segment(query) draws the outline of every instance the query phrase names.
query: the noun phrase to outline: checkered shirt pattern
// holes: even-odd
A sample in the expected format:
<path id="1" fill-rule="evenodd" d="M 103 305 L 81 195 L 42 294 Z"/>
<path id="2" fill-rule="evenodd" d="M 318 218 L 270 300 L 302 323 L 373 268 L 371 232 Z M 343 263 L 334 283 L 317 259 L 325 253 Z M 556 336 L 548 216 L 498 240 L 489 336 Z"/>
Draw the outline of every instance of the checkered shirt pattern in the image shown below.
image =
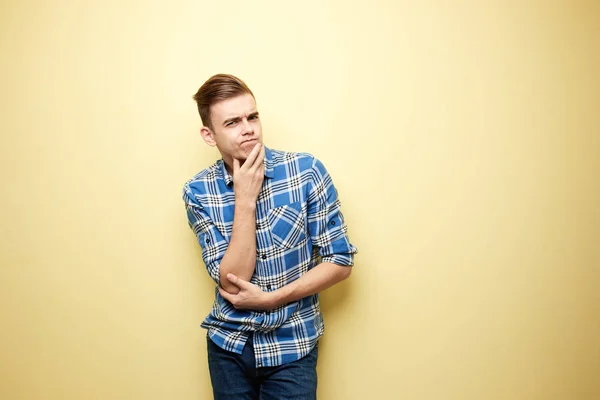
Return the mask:
<path id="1" fill-rule="evenodd" d="M 276 290 L 297 279 L 320 262 L 328 262 L 351 267 L 356 249 L 349 240 L 337 193 L 330 176 L 321 162 L 310 154 L 278 151 L 265 147 L 265 177 L 256 205 L 256 266 L 251 282 L 267 292 Z M 324 324 L 319 305 L 319 295 L 315 294 L 268 311 L 237 310 L 215 290 L 215 300 L 211 312 L 202 323 L 212 341 L 225 350 L 240 354 L 252 332 L 257 367 L 277 366 L 297 360 L 308 354 L 324 331 Z M 215 164 L 199 173 L 184 185 L 183 195 L 189 223 L 202 249 L 202 256 L 209 275 L 219 285 L 219 265 L 227 249 L 232 231 L 235 201 L 232 176 L 227 172 L 223 160 L 218 160 Z"/>

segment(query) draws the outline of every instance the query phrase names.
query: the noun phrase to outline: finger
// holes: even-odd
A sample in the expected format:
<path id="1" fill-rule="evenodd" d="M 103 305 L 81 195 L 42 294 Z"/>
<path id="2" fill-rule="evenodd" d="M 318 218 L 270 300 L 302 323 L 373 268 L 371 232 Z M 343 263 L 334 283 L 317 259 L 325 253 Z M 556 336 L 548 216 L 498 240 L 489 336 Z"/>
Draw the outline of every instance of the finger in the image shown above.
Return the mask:
<path id="1" fill-rule="evenodd" d="M 265 147 L 261 145 L 261 147 L 258 159 L 260 160 L 259 166 L 264 166 L 265 152 Z"/>
<path id="2" fill-rule="evenodd" d="M 227 278 L 230 282 L 238 287 L 238 288 L 243 289 L 248 287 L 249 284 L 250 283 L 238 277 L 231 273 L 229 273 L 228 275 L 227 273 Z"/>
<path id="3" fill-rule="evenodd" d="M 228 301 L 231 302 L 233 298 L 233 295 L 232 295 L 226 291 L 221 287 L 219 286 L 218 288 L 219 292 L 223 298 L 224 298 Z"/>
<path id="4" fill-rule="evenodd" d="M 259 165 L 259 169 L 264 172 L 265 166 L 265 156 L 264 145 L 263 147 L 262 156 L 260 157 L 261 161 Z"/>
<path id="5" fill-rule="evenodd" d="M 255 171 L 259 169 L 264 163 L 265 153 L 265 149 L 263 145 L 262 146 L 261 144 L 259 153 L 251 166 L 251 169 Z"/>
<path id="6" fill-rule="evenodd" d="M 247 167 L 248 169 L 252 166 L 258 155 L 262 146 L 260 143 L 257 143 L 251 151 L 243 165 L 243 167 Z"/>

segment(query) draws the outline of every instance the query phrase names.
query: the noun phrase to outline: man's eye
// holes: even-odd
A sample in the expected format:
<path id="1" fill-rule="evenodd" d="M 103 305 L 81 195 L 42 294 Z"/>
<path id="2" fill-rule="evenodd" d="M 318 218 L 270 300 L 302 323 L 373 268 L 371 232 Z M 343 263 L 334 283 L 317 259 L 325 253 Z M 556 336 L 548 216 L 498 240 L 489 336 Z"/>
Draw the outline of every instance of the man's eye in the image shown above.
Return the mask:
<path id="1" fill-rule="evenodd" d="M 233 121 L 229 122 L 226 124 L 226 127 L 229 127 L 234 125 L 236 123 Z"/>
<path id="2" fill-rule="evenodd" d="M 258 115 L 252 115 L 247 119 L 252 120 L 258 119 Z"/>

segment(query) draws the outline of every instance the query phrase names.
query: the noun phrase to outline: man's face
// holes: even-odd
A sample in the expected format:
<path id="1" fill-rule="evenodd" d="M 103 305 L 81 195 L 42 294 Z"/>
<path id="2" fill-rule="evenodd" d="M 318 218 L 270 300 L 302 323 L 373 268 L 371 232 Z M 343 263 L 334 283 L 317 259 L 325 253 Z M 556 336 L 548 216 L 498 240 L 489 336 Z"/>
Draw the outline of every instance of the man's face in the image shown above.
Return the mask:
<path id="1" fill-rule="evenodd" d="M 212 130 L 203 126 L 203 135 L 207 143 L 218 148 L 225 162 L 231 167 L 234 157 L 243 162 L 247 157 L 257 143 L 262 143 L 262 128 L 255 101 L 252 95 L 248 94 L 242 94 L 242 95 L 219 102 L 211 106 L 211 114 Z"/>

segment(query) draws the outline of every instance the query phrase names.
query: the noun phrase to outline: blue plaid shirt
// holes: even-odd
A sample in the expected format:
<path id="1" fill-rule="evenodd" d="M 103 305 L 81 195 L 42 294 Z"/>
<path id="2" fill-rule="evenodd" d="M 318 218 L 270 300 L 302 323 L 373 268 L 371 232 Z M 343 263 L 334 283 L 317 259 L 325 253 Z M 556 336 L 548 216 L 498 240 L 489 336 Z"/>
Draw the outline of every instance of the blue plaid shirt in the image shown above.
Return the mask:
<path id="1" fill-rule="evenodd" d="M 297 279 L 321 261 L 346 266 L 353 266 L 353 255 L 358 251 L 349 241 L 336 190 L 329 175 L 321 162 L 309 154 L 271 150 L 265 147 L 265 178 L 256 205 L 256 267 L 251 282 L 266 292 L 273 291 Z M 277 366 L 297 360 L 308 354 L 324 331 L 323 317 L 320 311 L 318 293 L 268 311 L 237 310 L 215 290 L 216 297 L 212 310 L 201 326 L 208 329 L 208 334 L 212 341 L 223 349 L 241 354 L 247 340 L 252 332 L 257 367 Z M 209 275 L 219 285 L 220 275 L 219 266 L 228 246 L 232 231 L 235 201 L 232 176 L 227 172 L 223 160 L 218 160 L 215 164 L 199 173 L 185 184 L 183 194 L 190 226 L 196 234 Z"/>

